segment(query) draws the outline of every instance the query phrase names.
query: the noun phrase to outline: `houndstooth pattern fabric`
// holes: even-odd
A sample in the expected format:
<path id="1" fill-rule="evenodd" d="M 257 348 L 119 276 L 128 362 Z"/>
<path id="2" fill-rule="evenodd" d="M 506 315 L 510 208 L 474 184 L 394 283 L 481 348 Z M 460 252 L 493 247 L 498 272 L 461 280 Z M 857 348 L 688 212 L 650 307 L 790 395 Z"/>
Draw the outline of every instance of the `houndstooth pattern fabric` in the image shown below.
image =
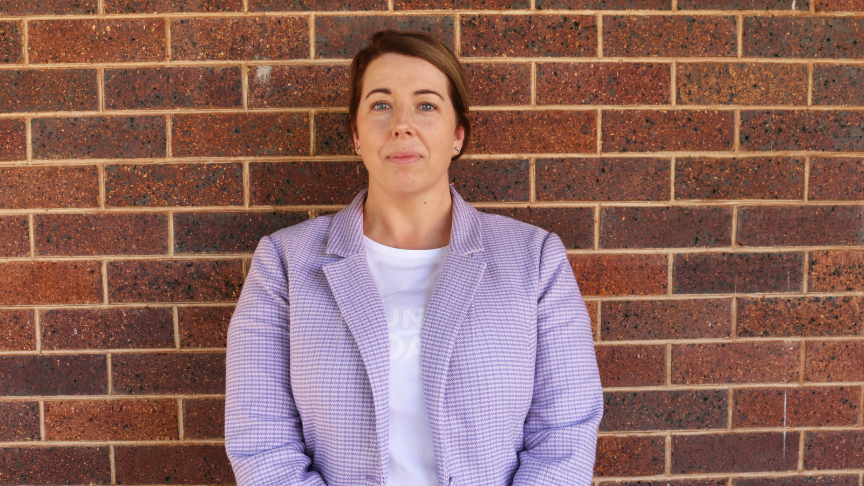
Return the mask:
<path id="1" fill-rule="evenodd" d="M 427 306 L 421 336 L 421 362 L 424 393 L 433 434 L 439 481 L 442 486 L 549 485 L 589 485 L 591 480 L 603 403 L 589 317 L 559 235 L 504 216 L 480 212 L 464 201 L 452 186 L 453 215 L 450 248 Z M 278 231 L 260 240 L 228 331 L 225 446 L 239 485 L 386 485 L 389 424 L 389 346 L 385 310 L 366 261 L 362 227 L 366 187 L 343 209 Z"/>

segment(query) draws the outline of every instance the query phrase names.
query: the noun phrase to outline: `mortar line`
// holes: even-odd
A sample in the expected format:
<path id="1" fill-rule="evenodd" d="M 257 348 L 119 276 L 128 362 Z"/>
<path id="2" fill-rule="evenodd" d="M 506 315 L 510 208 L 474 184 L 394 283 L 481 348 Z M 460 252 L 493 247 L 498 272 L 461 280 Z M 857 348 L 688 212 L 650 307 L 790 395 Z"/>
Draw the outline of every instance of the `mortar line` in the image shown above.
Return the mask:
<path id="1" fill-rule="evenodd" d="M 536 0 L 530 0 L 529 5 L 529 11 L 536 11 Z"/>
<path id="2" fill-rule="evenodd" d="M 740 138 L 741 112 L 739 108 L 734 111 L 733 130 L 733 138 L 734 136 L 733 145 L 733 152 L 737 153 L 741 151 Z"/>
<path id="3" fill-rule="evenodd" d="M 731 312 L 730 327 L 731 325 L 730 334 L 730 341 L 737 341 L 737 331 L 738 303 L 739 297 L 736 296 L 731 299 Z"/>
<path id="4" fill-rule="evenodd" d="M 104 73 L 104 66 L 98 66 L 97 69 L 97 110 L 101 113 L 105 113 L 105 96 Z"/>
<path id="5" fill-rule="evenodd" d="M 735 249 L 740 248 L 737 241 L 738 231 L 738 218 L 739 204 L 733 204 L 731 208 L 732 212 L 731 243 L 731 249 Z"/>
<path id="6" fill-rule="evenodd" d="M 669 387 L 672 385 L 672 381 L 671 377 L 672 373 L 672 344 L 668 342 L 665 346 L 664 354 L 665 366 L 665 384 L 664 382 L 665 387 Z"/>
<path id="7" fill-rule="evenodd" d="M 603 109 L 597 109 L 596 116 L 596 133 L 597 131 L 596 138 L 597 138 L 596 145 L 596 154 L 598 155 L 602 154 L 602 115 Z"/>
<path id="8" fill-rule="evenodd" d="M 596 17 L 597 41 L 597 58 L 601 59 L 604 57 L 603 54 L 603 13 L 598 13 Z"/>
<path id="9" fill-rule="evenodd" d="M 805 384 L 806 364 L 806 354 L 807 342 L 804 338 L 799 341 L 799 375 L 798 380 L 799 384 L 803 385 Z"/>
<path id="10" fill-rule="evenodd" d="M 32 116 L 25 116 L 25 143 L 26 163 L 29 165 L 33 163 L 32 132 Z"/>
<path id="11" fill-rule="evenodd" d="M 676 198 L 675 189 L 676 174 L 677 162 L 677 157 L 673 156 L 670 160 L 670 199 L 669 197 L 670 202 L 674 202 Z"/>
<path id="12" fill-rule="evenodd" d="M 104 163 L 96 163 L 98 179 L 99 188 L 98 186 L 99 210 L 106 210 L 106 193 L 105 184 L 106 180 Z"/>
<path id="13" fill-rule="evenodd" d="M 248 0 L 243 0 L 242 7 L 242 12 L 247 13 L 248 13 Z"/>
<path id="14" fill-rule="evenodd" d="M 315 110 L 311 108 L 308 112 L 309 118 L 309 132 L 310 136 L 309 141 L 309 147 L 310 153 L 313 157 L 315 154 L 315 139 L 316 135 L 315 116 Z"/>
<path id="15" fill-rule="evenodd" d="M 316 12 L 311 12 L 308 18 L 309 24 L 309 32 L 310 54 L 310 60 L 314 60 L 316 56 L 315 47 L 315 28 Z M 388 0 L 388 5 L 392 3 L 392 0 Z"/>
<path id="16" fill-rule="evenodd" d="M 35 350 L 37 354 L 42 354 L 41 331 L 41 314 L 39 310 L 33 309 L 34 317 L 34 327 L 36 348 Z"/>
<path id="17" fill-rule="evenodd" d="M 809 202 L 809 187 L 811 168 L 811 156 L 805 156 L 804 161 L 804 191 L 803 200 L 805 203 Z"/>
<path id="18" fill-rule="evenodd" d="M 672 5 L 671 10 L 674 11 L 678 11 L 678 0 L 672 0 Z"/>
<path id="19" fill-rule="evenodd" d="M 173 152 L 172 148 L 173 142 L 173 117 L 169 114 L 165 114 L 166 124 L 166 158 L 173 158 Z"/>
<path id="20" fill-rule="evenodd" d="M 816 13 L 816 11 L 815 7 L 816 1 L 815 0 L 811 0 L 810 3 L 810 7 L 809 9 L 810 13 Z"/>
<path id="21" fill-rule="evenodd" d="M 536 61 L 532 61 L 529 63 L 530 75 L 530 107 L 537 107 L 536 98 L 536 86 L 537 82 L 536 71 Z"/>
<path id="22" fill-rule="evenodd" d="M 804 251 L 803 260 L 802 284 L 802 288 L 801 293 L 805 295 L 810 293 L 809 290 L 809 281 L 808 283 L 809 275 L 809 265 L 810 267 L 809 258 L 810 251 Z"/>
<path id="23" fill-rule="evenodd" d="M 164 19 L 165 33 L 165 49 L 166 47 L 165 56 L 165 62 L 170 63 L 172 58 L 171 53 L 172 48 L 171 39 L 171 17 L 167 15 Z"/>
<path id="24" fill-rule="evenodd" d="M 727 407 L 727 429 L 725 430 L 731 431 L 733 428 L 734 401 L 734 388 L 729 388 L 727 394 L 728 392 Z"/>
<path id="25" fill-rule="evenodd" d="M 22 18 L 20 21 L 22 25 L 22 58 L 25 65 L 29 65 L 29 29 L 28 22 L 26 18 Z"/>
<path id="26" fill-rule="evenodd" d="M 35 215 L 31 213 L 28 216 L 28 230 L 29 246 L 30 258 L 36 258 L 35 235 Z"/>
<path id="27" fill-rule="evenodd" d="M 529 202 L 536 202 L 536 158 L 529 158 Z"/>
<path id="28" fill-rule="evenodd" d="M 178 416 L 178 436 L 181 441 L 185 440 L 184 419 L 184 400 L 181 398 L 177 398 Z"/>
<path id="29" fill-rule="evenodd" d="M 104 15 L 104 0 L 98 0 L 97 5 L 97 11 L 99 15 Z"/>
<path id="30" fill-rule="evenodd" d="M 250 208 L 251 192 L 251 184 L 250 161 L 243 161 L 243 181 L 244 199 L 243 208 L 247 209 Z"/>
<path id="31" fill-rule="evenodd" d="M 664 476 L 671 476 L 672 444 L 672 435 L 671 431 L 667 431 L 664 439 Z"/>
<path id="32" fill-rule="evenodd" d="M 674 265 L 675 253 L 670 251 L 666 254 L 667 256 L 667 290 L 665 295 L 672 295 L 674 292 Z"/>
<path id="33" fill-rule="evenodd" d="M 179 326 L 179 313 L 178 308 L 175 304 L 172 308 L 173 332 L 174 332 L 175 348 L 176 350 L 180 351 L 181 347 L 181 342 Z"/>
<path id="34" fill-rule="evenodd" d="M 814 69 L 814 65 L 813 61 L 809 61 L 807 64 L 808 77 L 807 96 L 807 107 L 812 106 L 813 102 L 813 91 L 814 87 L 813 83 Z"/>
<path id="35" fill-rule="evenodd" d="M 598 203 L 593 206 L 594 212 L 594 227 L 593 250 L 600 250 L 600 229 L 601 213 L 602 203 Z"/>
<path id="36" fill-rule="evenodd" d="M 40 439 L 40 441 L 46 441 L 45 413 L 45 405 L 43 400 L 38 400 L 39 414 Z"/>
<path id="37" fill-rule="evenodd" d="M 454 19 L 454 45 L 455 53 L 457 57 L 461 57 L 461 15 L 459 12 L 455 12 Z M 388 2 L 392 2 L 394 0 L 388 0 Z M 531 0 L 533 5 L 534 0 Z"/>
<path id="38" fill-rule="evenodd" d="M 110 396 L 114 394 L 113 387 L 113 376 L 112 355 L 110 352 L 106 354 L 107 377 L 108 385 L 108 390 L 107 394 Z M 111 398 L 107 397 L 105 398 Z"/>
<path id="39" fill-rule="evenodd" d="M 743 59 L 743 14 L 737 14 L 736 17 L 736 27 L 737 55 L 738 59 Z"/>
<path id="40" fill-rule="evenodd" d="M 677 90 L 677 69 L 678 61 L 676 60 L 671 63 L 670 67 L 671 71 L 670 76 L 670 86 L 671 106 L 677 106 L 677 98 L 676 94 Z"/>
<path id="41" fill-rule="evenodd" d="M 167 214 L 168 224 L 168 256 L 172 258 L 175 254 L 174 250 L 175 248 L 174 222 L 174 212 L 170 210 Z"/>
<path id="42" fill-rule="evenodd" d="M 804 471 L 804 458 L 806 450 L 805 446 L 806 444 L 806 431 L 803 430 L 799 432 L 799 447 L 798 452 L 797 471 Z"/>
<path id="43" fill-rule="evenodd" d="M 112 485 L 116 484 L 116 471 L 114 446 L 109 444 L 109 457 L 111 476 L 111 483 Z"/>
<path id="44" fill-rule="evenodd" d="M 242 104 L 244 111 L 249 112 L 248 80 L 249 72 L 249 67 L 247 62 L 243 62 L 241 65 L 241 88 Z"/>
<path id="45" fill-rule="evenodd" d="M 597 301 L 596 312 L 595 316 L 597 324 L 596 340 L 597 342 L 602 341 L 601 329 L 602 327 L 602 301 Z"/>
<path id="46" fill-rule="evenodd" d="M 109 304 L 109 300 L 107 266 L 107 259 L 103 259 L 100 265 L 100 269 L 102 280 L 103 301 L 103 305 L 106 306 Z"/>

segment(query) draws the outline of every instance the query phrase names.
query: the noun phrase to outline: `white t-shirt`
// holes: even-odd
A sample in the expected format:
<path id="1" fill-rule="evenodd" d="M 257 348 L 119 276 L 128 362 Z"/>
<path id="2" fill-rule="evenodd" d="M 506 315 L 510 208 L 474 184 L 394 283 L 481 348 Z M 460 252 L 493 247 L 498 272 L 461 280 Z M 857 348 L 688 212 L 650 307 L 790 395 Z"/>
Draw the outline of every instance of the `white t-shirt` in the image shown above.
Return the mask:
<path id="1" fill-rule="evenodd" d="M 388 486 L 434 486 L 438 484 L 433 442 L 423 392 L 420 359 L 420 338 L 425 309 L 450 246 L 426 250 L 407 250 L 385 246 L 364 236 L 367 259 L 371 273 L 382 298 L 387 319 L 390 347 L 390 371 L 389 406 L 390 410 Z"/>

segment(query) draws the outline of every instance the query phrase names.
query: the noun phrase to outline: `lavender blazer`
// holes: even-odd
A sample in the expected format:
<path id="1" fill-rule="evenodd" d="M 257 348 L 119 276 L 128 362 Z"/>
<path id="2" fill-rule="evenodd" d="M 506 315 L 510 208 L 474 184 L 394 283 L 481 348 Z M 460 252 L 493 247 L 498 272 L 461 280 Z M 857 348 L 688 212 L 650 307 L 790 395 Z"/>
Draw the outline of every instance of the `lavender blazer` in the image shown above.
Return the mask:
<path id="1" fill-rule="evenodd" d="M 453 218 L 449 251 L 427 307 L 422 328 L 421 362 L 424 393 L 432 431 L 440 485 L 590 485 L 603 403 L 589 317 L 559 235 L 504 216 L 480 212 L 464 201 L 452 186 Z M 225 430 L 226 449 L 239 485 L 385 485 L 388 468 L 389 343 L 384 306 L 366 261 L 362 224 L 366 187 L 343 209 L 278 231 L 260 240 L 228 331 Z"/>

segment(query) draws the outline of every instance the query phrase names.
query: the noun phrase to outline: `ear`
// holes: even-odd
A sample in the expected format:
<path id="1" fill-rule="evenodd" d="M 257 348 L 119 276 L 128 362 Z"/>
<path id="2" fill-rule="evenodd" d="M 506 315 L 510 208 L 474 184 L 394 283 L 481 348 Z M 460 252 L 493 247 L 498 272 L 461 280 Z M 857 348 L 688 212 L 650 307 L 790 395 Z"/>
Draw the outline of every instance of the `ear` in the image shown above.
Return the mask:
<path id="1" fill-rule="evenodd" d="M 459 125 L 456 129 L 454 135 L 454 147 L 462 148 L 462 144 L 464 140 L 465 134 L 465 128 L 463 125 Z"/>
<path id="2" fill-rule="evenodd" d="M 357 150 L 357 146 L 358 147 L 360 142 L 359 140 L 359 136 L 356 130 L 356 128 L 353 132 L 353 140 L 355 149 L 359 154 L 359 150 Z"/>

